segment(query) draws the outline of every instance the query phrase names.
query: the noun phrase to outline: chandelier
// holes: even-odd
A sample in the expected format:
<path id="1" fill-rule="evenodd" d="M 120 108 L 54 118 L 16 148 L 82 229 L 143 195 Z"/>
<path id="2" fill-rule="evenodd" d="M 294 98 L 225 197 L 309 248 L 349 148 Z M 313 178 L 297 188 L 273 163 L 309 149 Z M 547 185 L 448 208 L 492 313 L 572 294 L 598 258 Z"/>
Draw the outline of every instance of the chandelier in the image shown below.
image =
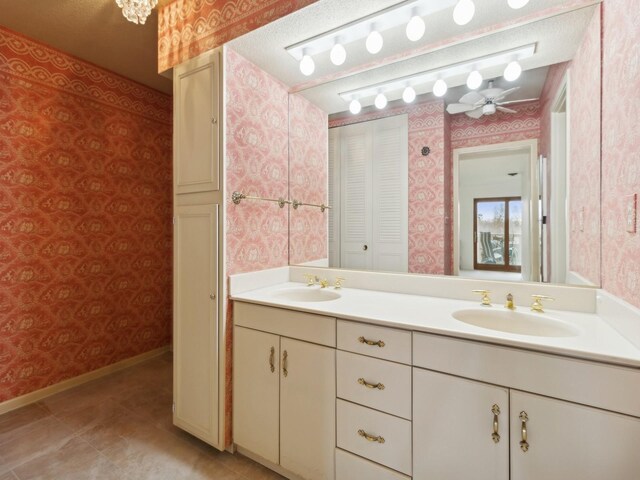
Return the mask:
<path id="1" fill-rule="evenodd" d="M 144 24 L 147 18 L 153 9 L 157 4 L 159 0 L 116 0 L 117 5 L 122 9 L 123 16 L 130 21 L 137 24 Z"/>

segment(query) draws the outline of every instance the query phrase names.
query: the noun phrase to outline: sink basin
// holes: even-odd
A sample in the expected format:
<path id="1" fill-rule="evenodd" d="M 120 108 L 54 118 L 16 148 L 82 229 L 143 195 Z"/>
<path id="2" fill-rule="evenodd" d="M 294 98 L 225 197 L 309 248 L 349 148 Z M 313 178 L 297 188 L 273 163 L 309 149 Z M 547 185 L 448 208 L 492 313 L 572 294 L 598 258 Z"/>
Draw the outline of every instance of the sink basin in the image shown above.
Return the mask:
<path id="1" fill-rule="evenodd" d="M 483 309 L 466 309 L 456 311 L 451 315 L 457 320 L 472 325 L 487 329 L 510 333 L 524 335 L 548 337 L 569 337 L 578 335 L 580 332 L 578 328 L 564 322 L 539 315 L 507 310 Z"/>
<path id="2" fill-rule="evenodd" d="M 316 288 L 304 288 L 292 288 L 278 291 L 273 293 L 273 297 L 285 300 L 299 302 L 319 302 L 335 300 L 341 297 L 341 294 L 333 290 L 320 289 Z"/>

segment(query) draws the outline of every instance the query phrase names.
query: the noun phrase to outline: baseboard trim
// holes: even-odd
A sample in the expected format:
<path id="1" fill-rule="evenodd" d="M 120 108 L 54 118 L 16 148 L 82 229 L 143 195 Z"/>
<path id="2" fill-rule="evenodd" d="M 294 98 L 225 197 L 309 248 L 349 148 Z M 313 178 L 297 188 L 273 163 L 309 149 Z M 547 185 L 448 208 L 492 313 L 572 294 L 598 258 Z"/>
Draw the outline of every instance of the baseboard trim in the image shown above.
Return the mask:
<path id="1" fill-rule="evenodd" d="M 283 468 L 282 467 L 267 460 L 262 457 L 247 450 L 242 447 L 235 445 L 236 452 L 256 462 L 286 478 L 290 480 L 304 480 L 303 478 Z"/>
<path id="2" fill-rule="evenodd" d="M 92 381 L 118 371 L 125 369 L 163 354 L 169 351 L 169 346 L 165 346 L 112 364 L 63 381 L 58 383 L 0 403 L 0 415 L 33 403 L 45 398 L 88 382 Z"/>

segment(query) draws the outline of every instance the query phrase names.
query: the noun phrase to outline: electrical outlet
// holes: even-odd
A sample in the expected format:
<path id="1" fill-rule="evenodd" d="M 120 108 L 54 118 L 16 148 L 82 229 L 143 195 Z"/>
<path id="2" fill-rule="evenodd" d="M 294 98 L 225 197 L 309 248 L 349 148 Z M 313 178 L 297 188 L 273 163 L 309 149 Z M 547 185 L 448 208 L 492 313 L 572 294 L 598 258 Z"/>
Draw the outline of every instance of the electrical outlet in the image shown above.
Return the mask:
<path id="1" fill-rule="evenodd" d="M 626 231 L 630 233 L 636 233 L 637 213 L 637 194 L 626 195 L 626 204 L 625 208 L 626 216 Z"/>

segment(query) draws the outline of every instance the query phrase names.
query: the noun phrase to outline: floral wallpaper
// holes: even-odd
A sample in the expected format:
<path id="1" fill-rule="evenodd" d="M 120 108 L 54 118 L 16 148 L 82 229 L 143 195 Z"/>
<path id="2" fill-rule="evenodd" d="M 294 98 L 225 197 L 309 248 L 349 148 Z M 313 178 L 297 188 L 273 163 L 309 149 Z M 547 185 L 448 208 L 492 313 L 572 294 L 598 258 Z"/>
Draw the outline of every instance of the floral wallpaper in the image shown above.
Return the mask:
<path id="1" fill-rule="evenodd" d="M 171 152 L 172 138 L 171 97 L 145 87 L 0 27 L 0 402 L 55 384 L 61 381 L 168 344 L 170 340 L 172 307 L 171 226 Z"/>
<path id="2" fill-rule="evenodd" d="M 626 231 L 626 196 L 636 193 L 640 196 L 640 137 L 637 132 L 640 121 L 640 109 L 638 103 L 640 87 L 640 15 L 636 0 L 607 0 L 603 5 L 603 38 L 602 131 L 602 284 L 604 289 L 640 308 L 640 232 L 631 233 Z"/>
<path id="3" fill-rule="evenodd" d="M 328 114 L 299 94 L 289 95 L 289 198 L 308 203 L 319 204 L 328 204 Z M 289 235 L 289 263 L 298 264 L 328 258 L 327 234 L 328 230 L 328 211 L 322 212 L 319 208 L 302 206 L 297 209 L 290 208 Z"/>
<path id="4" fill-rule="evenodd" d="M 158 71 L 162 72 L 189 59 L 214 48 L 255 29 L 315 2 L 316 0 L 175 0 L 159 10 L 158 29 Z"/>

